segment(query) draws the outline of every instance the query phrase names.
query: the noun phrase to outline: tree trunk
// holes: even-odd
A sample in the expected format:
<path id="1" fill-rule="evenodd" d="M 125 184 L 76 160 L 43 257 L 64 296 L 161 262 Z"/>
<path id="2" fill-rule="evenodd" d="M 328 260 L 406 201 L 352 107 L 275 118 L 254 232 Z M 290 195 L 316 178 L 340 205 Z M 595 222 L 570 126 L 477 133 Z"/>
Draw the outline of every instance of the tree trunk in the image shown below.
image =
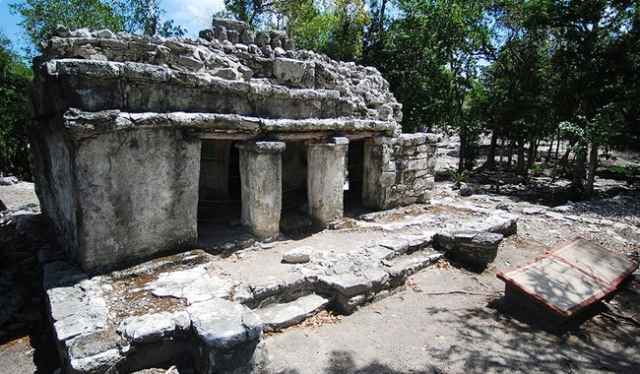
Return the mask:
<path id="1" fill-rule="evenodd" d="M 499 160 L 499 164 L 501 168 L 503 165 L 503 160 L 505 149 L 505 141 L 504 137 L 502 138 L 501 139 L 500 153 Z"/>
<path id="2" fill-rule="evenodd" d="M 492 132 L 491 142 L 486 162 L 485 161 L 484 168 L 485 168 L 489 170 L 494 170 L 495 168 L 495 160 L 497 144 L 497 135 L 495 131 Z"/>
<path id="3" fill-rule="evenodd" d="M 538 143 L 536 139 L 532 138 L 529 143 L 529 148 L 527 154 L 527 170 L 531 168 L 534 164 L 536 160 L 537 156 L 537 147 Z"/>
<path id="4" fill-rule="evenodd" d="M 512 162 L 513 156 L 513 146 L 514 144 L 513 139 L 510 139 L 509 141 L 508 154 L 508 160 L 507 158 L 508 165 L 508 169 L 511 169 Z"/>
<path id="5" fill-rule="evenodd" d="M 586 168 L 587 148 L 587 144 L 579 144 L 577 150 L 575 159 L 573 180 L 572 185 L 575 191 L 581 194 L 584 194 L 584 182 L 586 178 Z"/>
<path id="6" fill-rule="evenodd" d="M 551 159 L 551 157 L 553 150 L 554 141 L 554 137 L 552 136 L 550 140 L 550 142 L 546 157 L 546 162 L 549 163 Z"/>
<path id="7" fill-rule="evenodd" d="M 589 155 L 589 163 L 587 171 L 587 179 L 585 188 L 585 192 L 586 196 L 591 196 L 593 193 L 595 177 L 596 170 L 598 165 L 598 151 L 599 145 L 596 143 L 592 143 L 591 148 Z"/>
<path id="8" fill-rule="evenodd" d="M 460 140 L 459 153 L 458 172 L 461 172 L 460 173 L 464 171 L 465 162 L 466 142 L 466 132 L 463 126 L 462 128 L 461 126 L 459 134 Z"/>
<path id="9" fill-rule="evenodd" d="M 523 174 L 526 169 L 525 162 L 525 154 L 524 141 L 518 141 L 516 170 L 518 174 Z"/>
<path id="10" fill-rule="evenodd" d="M 558 127 L 557 134 L 557 140 L 555 156 L 555 157 L 556 162 L 559 158 L 559 152 L 561 141 L 561 133 L 559 128 Z"/>

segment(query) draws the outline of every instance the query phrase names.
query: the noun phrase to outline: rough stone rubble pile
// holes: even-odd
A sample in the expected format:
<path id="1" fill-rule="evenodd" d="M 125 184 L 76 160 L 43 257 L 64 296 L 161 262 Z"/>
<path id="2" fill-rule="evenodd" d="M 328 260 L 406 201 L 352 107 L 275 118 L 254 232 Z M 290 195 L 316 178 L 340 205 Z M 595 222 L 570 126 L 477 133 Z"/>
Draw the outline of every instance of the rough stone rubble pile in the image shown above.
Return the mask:
<path id="1" fill-rule="evenodd" d="M 334 119 L 335 124 L 344 126 L 346 131 L 371 128 L 385 129 L 391 134 L 399 132 L 398 122 L 401 118 L 401 107 L 389 90 L 388 84 L 376 69 L 332 60 L 325 56 L 310 51 L 281 48 L 283 39 L 285 48 L 291 45 L 281 33 L 260 33 L 255 37 L 238 22 L 215 20 L 215 30 L 201 33 L 205 38 L 194 40 L 137 36 L 105 30 L 93 32 L 83 29 L 70 32 L 62 29 L 47 44 L 38 76 L 40 92 L 38 106 L 39 114 L 65 113 L 70 107 L 89 112 L 112 110 L 133 113 L 161 113 L 182 112 L 236 115 L 267 119 Z M 249 120 L 233 116 L 205 117 L 201 119 L 215 129 L 216 125 L 210 122 L 244 123 Z M 108 130 L 114 127 L 135 125 L 136 118 L 126 125 L 122 119 L 113 123 L 103 123 L 87 130 Z M 282 122 L 281 126 L 294 126 L 295 122 Z M 235 35 L 241 32 L 243 45 Z M 319 131 L 325 122 L 319 121 Z M 180 123 L 180 118 L 170 118 Z"/>

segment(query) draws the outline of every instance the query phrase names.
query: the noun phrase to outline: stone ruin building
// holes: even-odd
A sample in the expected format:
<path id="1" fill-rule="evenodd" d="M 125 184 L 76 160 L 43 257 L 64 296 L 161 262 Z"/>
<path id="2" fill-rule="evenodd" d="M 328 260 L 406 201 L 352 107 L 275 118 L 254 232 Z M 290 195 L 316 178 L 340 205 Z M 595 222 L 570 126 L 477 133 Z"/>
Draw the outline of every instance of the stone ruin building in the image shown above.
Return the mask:
<path id="1" fill-rule="evenodd" d="M 317 227 L 324 227 L 343 216 L 345 204 L 380 210 L 429 200 L 433 182 L 435 140 L 427 134 L 400 134 L 401 106 L 389 91 L 389 84 L 376 69 L 333 60 L 314 52 L 293 49 L 293 43 L 283 32 L 254 33 L 242 22 L 215 19 L 211 30 L 201 31 L 199 40 L 136 36 L 104 30 L 99 31 L 59 29 L 47 44 L 43 54 L 36 62 L 35 99 L 37 123 L 33 147 L 38 193 L 44 213 L 51 219 L 65 252 L 87 272 L 101 272 L 136 263 L 171 252 L 198 247 L 208 231 L 219 232 L 237 221 L 259 239 L 276 238 L 286 214 L 305 216 Z"/>

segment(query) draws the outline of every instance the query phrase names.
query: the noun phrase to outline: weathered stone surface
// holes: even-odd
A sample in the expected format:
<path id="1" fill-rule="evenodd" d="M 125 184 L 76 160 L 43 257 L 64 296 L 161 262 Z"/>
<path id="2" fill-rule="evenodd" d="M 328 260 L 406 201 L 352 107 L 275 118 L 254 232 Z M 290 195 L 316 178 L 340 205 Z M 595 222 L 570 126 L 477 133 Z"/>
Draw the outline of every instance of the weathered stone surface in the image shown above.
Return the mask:
<path id="1" fill-rule="evenodd" d="M 326 306 L 329 302 L 329 300 L 315 294 L 311 294 L 300 298 L 294 301 L 282 304 L 273 304 L 264 308 L 258 309 L 256 313 L 263 323 L 265 332 L 279 330 L 294 325 L 315 314 Z"/>
<path id="2" fill-rule="evenodd" d="M 71 359 L 69 362 L 69 367 L 68 372 L 73 374 L 96 373 L 104 373 L 115 367 L 118 362 L 122 360 L 122 357 L 118 349 L 111 349 L 92 356 L 76 359 Z"/>
<path id="3" fill-rule="evenodd" d="M 20 181 L 14 176 L 10 176 L 6 177 L 0 177 L 0 186 L 7 186 L 15 184 L 16 184 Z"/>
<path id="4" fill-rule="evenodd" d="M 295 264 L 306 263 L 310 261 L 310 257 L 313 252 L 313 247 L 304 246 L 304 247 L 295 248 L 284 253 L 283 255 L 282 262 L 286 263 Z"/>
<path id="5" fill-rule="evenodd" d="M 218 298 L 229 299 L 237 284 L 234 281 L 216 276 L 208 269 L 206 265 L 200 265 L 190 269 L 179 271 L 161 273 L 156 280 L 149 283 L 146 287 L 149 290 L 155 295 L 161 297 L 173 297 L 186 299 L 191 304 L 208 300 L 214 298 Z"/>
<path id="6" fill-rule="evenodd" d="M 188 313 L 181 311 L 172 313 L 164 312 L 132 317 L 123 320 L 118 328 L 121 335 L 133 344 L 148 343 L 158 341 L 166 337 L 172 337 L 185 332 L 190 328 L 191 323 Z"/>
<path id="7" fill-rule="evenodd" d="M 115 367 L 120 362 L 124 360 L 124 356 L 122 353 L 122 346 L 126 344 L 115 331 L 111 329 L 106 329 L 79 336 L 64 342 L 66 349 L 67 361 L 69 368 L 68 372 L 75 373 L 96 373 L 105 372 Z"/>
<path id="8" fill-rule="evenodd" d="M 308 167 L 307 180 L 307 188 L 310 214 L 312 219 L 317 226 L 324 227 L 336 220 L 342 218 L 344 211 L 344 198 L 345 170 L 347 148 L 348 140 L 345 138 L 335 138 L 332 143 L 316 144 L 310 144 L 308 147 L 307 158 Z"/>
<path id="9" fill-rule="evenodd" d="M 542 214 L 544 211 L 544 209 L 539 207 L 529 207 L 531 208 L 526 208 L 522 210 L 523 214 L 528 215 L 535 215 Z"/>
<path id="10" fill-rule="evenodd" d="M 209 348 L 227 350 L 239 345 L 252 341 L 256 341 L 260 338 L 263 329 L 263 325 L 254 312 L 244 306 L 221 299 L 216 298 L 205 302 L 195 303 L 187 309 L 189 315 L 196 333 L 203 343 Z"/>
<path id="11" fill-rule="evenodd" d="M 404 256 L 385 262 L 386 270 L 390 277 L 392 284 L 396 285 L 404 282 L 407 277 L 429 266 L 445 256 L 440 253 L 418 253 L 408 256 Z"/>
<path id="12" fill-rule="evenodd" d="M 386 137 L 377 137 L 365 143 L 365 165 L 363 193 L 364 204 L 370 208 L 385 209 L 417 203 L 426 203 L 430 201 L 434 183 L 435 157 L 435 147 L 431 145 L 432 137 L 428 134 L 401 134 L 398 138 Z"/>
<path id="13" fill-rule="evenodd" d="M 285 149 L 285 144 L 280 142 L 252 142 L 239 145 L 240 153 L 240 168 L 242 199 L 242 223 L 249 228 L 254 235 L 261 239 L 269 239 L 277 237 L 279 233 L 280 218 L 282 206 L 282 163 L 281 152 Z"/>
<path id="14" fill-rule="evenodd" d="M 288 58 L 275 58 L 273 65 L 273 73 L 275 77 L 280 83 L 297 87 L 313 87 L 315 78 L 315 64 L 310 62 L 297 60 Z"/>
<path id="15" fill-rule="evenodd" d="M 460 196 L 467 197 L 473 195 L 473 191 L 472 187 L 471 187 L 466 184 L 461 185 L 459 191 Z"/>
<path id="16" fill-rule="evenodd" d="M 493 261 L 497 255 L 498 246 L 505 236 L 501 234 L 487 232 L 465 231 L 459 231 L 446 234 L 437 234 L 435 237 L 436 248 L 446 253 L 446 255 L 454 259 L 467 264 L 473 267 L 483 268 Z"/>
<path id="17" fill-rule="evenodd" d="M 361 275 L 357 275 L 353 273 L 344 273 L 342 274 L 320 277 L 320 281 L 324 283 L 332 289 L 334 289 L 341 294 L 347 296 L 354 296 L 368 291 L 372 288 L 372 284 L 371 280 Z"/>
<path id="18" fill-rule="evenodd" d="M 293 44 L 284 31 L 255 34 L 243 22 L 215 19 L 210 30 L 202 31 L 198 40 L 142 36 L 84 29 L 71 32 L 61 27 L 47 43 L 36 65 L 34 105 L 39 124 L 34 134 L 34 166 L 44 213 L 53 221 L 60 241 L 68 254 L 91 274 L 123 267 L 169 252 L 190 249 L 197 241 L 198 193 L 202 151 L 202 139 L 241 142 L 239 159 L 242 190 L 242 222 L 261 240 L 278 236 L 282 198 L 282 152 L 285 144 L 274 140 L 292 140 L 327 144 L 309 146 L 307 191 L 311 215 L 320 226 L 342 217 L 346 139 L 330 139 L 337 134 L 358 139 L 370 138 L 371 147 L 365 146 L 364 199 L 369 206 L 385 207 L 428 202 L 433 184 L 433 161 L 430 135 L 424 134 L 400 135 L 401 106 L 393 96 L 388 83 L 376 69 L 333 60 L 310 51 L 292 50 Z M 196 303 L 211 295 L 225 297 L 216 283 L 208 286 L 196 281 L 185 292 L 167 291 Z"/>
<path id="19" fill-rule="evenodd" d="M 92 333 L 107 326 L 107 307 L 98 278 L 82 280 L 87 276 L 82 273 L 62 270 L 54 263 L 45 267 L 45 284 L 47 297 L 50 303 L 51 315 L 57 339 L 63 341 L 79 335 Z"/>
<path id="20" fill-rule="evenodd" d="M 147 258 L 157 253 L 189 248 L 197 241 L 197 213 L 200 142 L 186 137 L 178 130 L 146 130 L 117 134 L 110 134 L 89 140 L 75 154 L 74 173 L 77 180 L 76 188 L 82 192 L 77 194 L 77 215 L 79 219 L 77 245 L 84 250 L 76 255 L 84 269 L 93 270 L 107 269 Z M 158 198 L 158 193 L 171 198 Z"/>

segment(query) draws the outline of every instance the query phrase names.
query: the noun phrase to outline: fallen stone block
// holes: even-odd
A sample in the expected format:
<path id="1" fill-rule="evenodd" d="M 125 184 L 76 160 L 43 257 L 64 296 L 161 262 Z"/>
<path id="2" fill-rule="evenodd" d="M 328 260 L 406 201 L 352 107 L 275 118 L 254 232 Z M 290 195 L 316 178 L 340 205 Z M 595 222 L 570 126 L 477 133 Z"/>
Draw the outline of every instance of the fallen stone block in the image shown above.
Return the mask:
<path id="1" fill-rule="evenodd" d="M 116 365 L 125 358 L 121 353 L 121 348 L 127 344 L 113 329 L 106 329 L 78 336 L 64 342 L 68 365 L 69 365 L 68 372 L 75 373 L 98 373 L 105 372 Z"/>
<path id="2" fill-rule="evenodd" d="M 312 294 L 303 297 L 291 302 L 282 304 L 273 304 L 267 307 L 257 310 L 256 313 L 264 325 L 264 331 L 269 331 L 280 330 L 287 327 L 295 325 L 301 322 L 305 319 L 315 314 L 324 308 L 328 304 L 329 300 L 318 295 Z"/>
<path id="3" fill-rule="evenodd" d="M 497 233 L 470 231 L 459 231 L 450 233 L 436 234 L 434 243 L 437 249 L 443 252 L 449 257 L 473 268 L 479 270 L 483 269 L 496 258 L 498 247 L 504 236 Z"/>
<path id="4" fill-rule="evenodd" d="M 118 329 L 122 336 L 130 342 L 134 344 L 147 343 L 155 342 L 167 337 L 173 337 L 180 333 L 185 332 L 190 328 L 191 324 L 188 313 L 183 311 L 172 313 L 164 312 L 131 317 L 122 321 Z"/>
<path id="5" fill-rule="evenodd" d="M 304 246 L 287 251 L 283 254 L 282 263 L 297 264 L 306 263 L 310 261 L 310 256 L 314 249 L 308 246 Z"/>

